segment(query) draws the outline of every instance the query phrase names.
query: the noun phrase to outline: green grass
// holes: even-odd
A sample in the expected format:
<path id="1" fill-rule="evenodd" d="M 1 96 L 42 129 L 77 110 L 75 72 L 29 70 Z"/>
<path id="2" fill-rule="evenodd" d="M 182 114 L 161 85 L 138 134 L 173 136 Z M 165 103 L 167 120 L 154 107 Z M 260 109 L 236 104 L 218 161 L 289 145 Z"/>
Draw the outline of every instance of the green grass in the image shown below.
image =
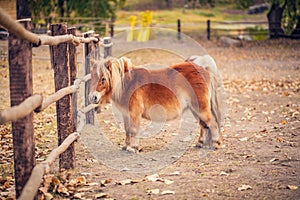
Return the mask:
<path id="1" fill-rule="evenodd" d="M 194 23 L 205 22 L 209 19 L 213 21 L 245 21 L 245 20 L 249 21 L 266 20 L 266 13 L 259 15 L 247 15 L 245 11 L 239 10 L 235 10 L 233 5 L 227 5 L 225 6 L 219 6 L 214 8 L 196 9 L 186 9 L 184 12 L 182 8 L 175 8 L 171 10 L 157 10 L 153 11 L 153 24 L 176 24 L 177 19 L 181 19 L 181 23 Z M 122 10 L 117 12 L 117 16 L 116 25 L 129 25 L 129 17 L 133 15 L 137 16 L 137 22 L 139 22 L 141 17 L 141 11 L 126 11 Z"/>

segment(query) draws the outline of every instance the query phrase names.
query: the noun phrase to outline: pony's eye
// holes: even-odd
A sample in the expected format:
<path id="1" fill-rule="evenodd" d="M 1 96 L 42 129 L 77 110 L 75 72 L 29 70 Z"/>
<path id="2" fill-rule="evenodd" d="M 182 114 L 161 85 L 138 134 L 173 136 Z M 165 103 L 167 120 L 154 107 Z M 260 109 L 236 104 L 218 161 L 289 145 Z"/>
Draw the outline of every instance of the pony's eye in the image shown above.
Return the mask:
<path id="1" fill-rule="evenodd" d="M 101 82 L 103 85 L 106 80 L 106 78 L 104 77 L 102 77 Z"/>

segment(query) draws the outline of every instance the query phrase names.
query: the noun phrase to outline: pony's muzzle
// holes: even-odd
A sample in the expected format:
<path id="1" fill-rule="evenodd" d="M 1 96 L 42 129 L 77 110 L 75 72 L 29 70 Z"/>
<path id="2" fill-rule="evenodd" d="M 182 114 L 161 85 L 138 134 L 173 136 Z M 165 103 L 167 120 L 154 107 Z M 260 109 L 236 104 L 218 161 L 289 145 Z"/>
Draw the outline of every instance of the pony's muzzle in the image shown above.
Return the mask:
<path id="1" fill-rule="evenodd" d="M 100 102 L 102 96 L 100 92 L 98 92 L 94 91 L 96 92 L 91 92 L 89 95 L 89 99 L 90 103 L 97 104 Z"/>

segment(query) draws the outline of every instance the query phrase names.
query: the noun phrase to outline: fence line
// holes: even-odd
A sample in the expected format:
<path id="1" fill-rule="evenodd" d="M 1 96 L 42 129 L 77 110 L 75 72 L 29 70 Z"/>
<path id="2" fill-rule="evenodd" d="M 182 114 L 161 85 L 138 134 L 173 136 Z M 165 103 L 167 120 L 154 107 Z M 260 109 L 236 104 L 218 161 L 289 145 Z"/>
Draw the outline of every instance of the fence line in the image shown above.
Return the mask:
<path id="1" fill-rule="evenodd" d="M 62 156 L 79 136 L 80 132 L 86 122 L 85 113 L 91 111 L 97 105 L 89 105 L 83 109 L 78 111 L 78 124 L 76 120 L 72 119 L 72 115 L 77 115 L 77 92 L 80 88 L 79 84 L 83 82 L 86 84 L 91 78 L 91 74 L 86 74 L 84 77 L 76 79 L 76 59 L 75 61 L 76 50 L 75 45 L 82 43 L 90 45 L 88 50 L 95 50 L 97 46 L 101 45 L 105 48 L 111 48 L 111 44 L 99 39 L 98 36 L 90 32 L 82 37 L 76 37 L 74 28 L 67 29 L 65 24 L 56 24 L 51 26 L 52 36 L 40 36 L 30 32 L 31 28 L 30 19 L 20 20 L 18 24 L 6 14 L 4 10 L 0 6 L 0 24 L 6 28 L 13 34 L 9 34 L 9 55 L 11 104 L 13 107 L 0 112 L 0 124 L 10 121 L 17 121 L 12 124 L 14 156 L 15 171 L 16 197 L 22 199 L 33 199 L 42 180 L 43 174 L 48 172 L 50 166 L 58 156 L 66 163 L 70 162 L 70 159 L 66 159 Z M 61 144 L 51 152 L 47 160 L 35 166 L 34 158 L 33 125 L 33 111 L 37 112 L 41 112 L 54 102 L 57 104 L 57 117 L 58 123 L 64 117 L 65 122 L 70 123 L 71 126 L 67 125 L 68 131 L 64 128 L 58 126 L 58 132 L 67 132 L 67 135 L 59 134 L 58 136 Z M 54 69 L 56 92 L 44 99 L 40 94 L 32 95 L 32 44 L 36 46 L 43 45 L 52 45 L 50 49 L 51 61 Z M 60 65 L 53 57 L 61 57 Z M 68 168 L 68 165 L 60 166 L 60 168 Z M 71 154 L 71 159 L 75 160 L 73 154 Z M 86 66 L 90 65 L 86 60 Z M 66 108 L 69 114 L 65 114 Z M 100 53 L 98 53 L 98 57 L 100 60 Z M 63 100 L 67 97 L 68 101 Z M 87 59 L 91 55 L 87 55 Z M 58 114 L 63 112 L 63 115 Z M 61 56 L 59 54 L 66 54 Z"/>

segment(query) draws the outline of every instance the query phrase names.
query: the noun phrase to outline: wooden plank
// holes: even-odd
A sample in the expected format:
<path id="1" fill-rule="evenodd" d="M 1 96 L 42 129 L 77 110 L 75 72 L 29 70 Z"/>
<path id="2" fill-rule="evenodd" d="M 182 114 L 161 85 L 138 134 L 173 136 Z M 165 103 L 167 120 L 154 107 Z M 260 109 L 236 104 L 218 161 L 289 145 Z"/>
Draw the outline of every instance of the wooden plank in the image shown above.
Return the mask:
<path id="1" fill-rule="evenodd" d="M 27 98 L 33 94 L 32 73 L 32 45 L 30 42 L 17 38 L 14 34 L 10 34 L 8 41 L 9 66 L 10 88 L 10 92 L 11 106 L 15 106 L 20 104 L 22 102 Z M 20 195 L 24 186 L 29 178 L 32 170 L 35 164 L 35 151 L 34 138 L 33 115 L 33 111 L 29 115 L 12 123 L 13 142 L 14 154 L 14 163 L 15 183 L 16 197 L 18 198 Z M 27 20 L 22 20 L 18 21 L 28 30 L 31 30 L 31 22 L 28 18 Z"/>

